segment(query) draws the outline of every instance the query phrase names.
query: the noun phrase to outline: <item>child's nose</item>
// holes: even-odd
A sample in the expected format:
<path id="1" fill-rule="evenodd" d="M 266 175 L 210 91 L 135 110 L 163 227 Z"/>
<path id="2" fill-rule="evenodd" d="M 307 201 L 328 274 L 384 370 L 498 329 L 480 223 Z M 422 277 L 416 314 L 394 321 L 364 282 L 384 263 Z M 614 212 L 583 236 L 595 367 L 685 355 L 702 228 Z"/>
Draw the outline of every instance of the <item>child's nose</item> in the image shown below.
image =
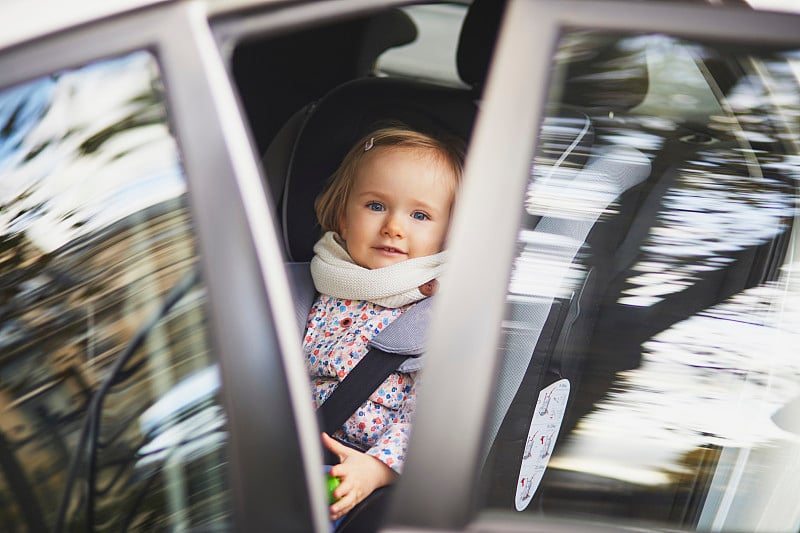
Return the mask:
<path id="1" fill-rule="evenodd" d="M 402 237 L 405 233 L 405 229 L 403 221 L 400 216 L 394 214 L 390 214 L 386 218 L 383 229 L 383 233 L 391 237 Z"/>

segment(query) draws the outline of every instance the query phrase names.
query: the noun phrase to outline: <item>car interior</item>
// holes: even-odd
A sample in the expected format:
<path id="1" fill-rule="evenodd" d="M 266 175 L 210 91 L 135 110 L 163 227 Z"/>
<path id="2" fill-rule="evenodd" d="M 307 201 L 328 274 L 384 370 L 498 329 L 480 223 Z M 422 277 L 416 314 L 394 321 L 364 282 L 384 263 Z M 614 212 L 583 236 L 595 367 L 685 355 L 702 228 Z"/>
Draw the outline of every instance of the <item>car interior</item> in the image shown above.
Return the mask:
<path id="1" fill-rule="evenodd" d="M 459 44 L 460 49 L 482 51 L 477 54 L 459 54 L 458 68 L 466 87 L 460 88 L 441 86 L 418 80 L 362 75 L 345 81 L 335 80 L 331 87 L 318 87 L 318 98 L 294 103 L 302 106 L 291 114 L 266 145 L 262 161 L 266 176 L 279 216 L 287 264 L 295 284 L 295 294 L 308 294 L 311 282 L 307 267 L 320 232 L 314 213 L 314 200 L 353 143 L 371 130 L 386 124 L 402 123 L 437 136 L 455 136 L 466 143 L 470 136 L 495 34 L 494 27 L 483 25 L 488 16 L 499 23 L 501 3 L 475 2 L 467 15 Z M 384 514 L 383 499 L 374 499 L 350 512 L 337 531 L 373 530 Z M 402 26 L 397 39 L 387 44 L 406 43 L 416 32 L 406 26 L 410 20 L 399 11 L 392 11 L 391 18 Z M 298 298 L 297 313 L 303 324 L 310 305 Z M 383 13 L 361 21 L 366 28 L 389 16 Z M 351 28 L 342 26 L 332 30 L 357 35 Z M 257 52 L 234 53 L 234 66 L 238 58 Z M 369 53 L 372 65 L 378 53 Z M 276 42 L 270 41 L 259 46 L 275 46 Z M 312 30 L 310 34 L 316 39 L 321 35 Z M 291 86 L 292 98 L 297 96 Z"/>
<path id="2" fill-rule="evenodd" d="M 453 135 L 467 142 L 469 138 L 489 57 L 485 54 L 459 54 L 458 69 L 469 88 L 462 89 L 438 86 L 415 80 L 368 76 L 353 77 L 343 82 L 319 89 L 319 98 L 306 100 L 276 133 L 264 151 L 264 168 L 280 217 L 287 257 L 291 261 L 308 261 L 319 233 L 313 211 L 313 201 L 352 143 L 379 124 L 400 122 L 431 133 Z M 461 39 L 460 48 L 484 50 L 492 49 L 494 36 L 485 32 L 486 15 L 499 19 L 499 13 L 492 4 L 488 10 L 478 1 L 470 10 Z M 413 31 L 407 31 L 406 36 L 413 36 Z M 395 19 L 403 20 L 398 14 Z"/>
<path id="3" fill-rule="evenodd" d="M 283 258 L 301 326 L 307 322 L 313 285 L 308 267 L 319 232 L 313 201 L 352 143 L 373 128 L 398 121 L 434 135 L 457 136 L 483 160 L 487 150 L 471 140 L 477 117 L 488 108 L 484 91 L 506 0 L 350 0 L 337 2 L 271 2 L 172 6 L 167 1 L 78 24 L 3 49 L 2 60 L 9 67 L 0 95 L 0 165 L 4 165 L 2 283 L 3 413 L 0 442 L 0 531 L 228 530 L 266 522 L 271 529 L 300 531 L 328 524 L 320 502 L 325 477 L 320 467 L 320 492 L 304 499 L 316 465 L 305 445 L 311 406 L 302 403 L 303 370 L 291 375 L 283 335 Z M 469 294 L 506 306 L 501 324 L 472 315 L 500 333 L 497 347 L 464 350 L 489 385 L 484 360 L 500 367 L 486 426 L 463 424 L 466 435 L 449 431 L 444 454 L 485 441 L 479 465 L 451 461 L 473 484 L 453 488 L 478 497 L 458 509 L 456 530 L 548 531 L 549 519 L 578 519 L 580 529 L 731 531 L 768 529 L 773 514 L 800 528 L 794 495 L 798 486 L 800 371 L 791 343 L 800 337 L 797 277 L 800 101 L 800 49 L 763 43 L 793 40 L 790 23 L 774 40 L 752 33 L 736 47 L 726 24 L 716 38 L 642 33 L 623 16 L 615 31 L 562 27 L 553 54 L 536 146 L 512 146 L 530 162 L 528 176 L 470 174 L 495 187 L 506 214 L 518 208 L 520 225 L 495 241 L 515 247 L 509 278 L 488 280 L 505 286 Z M 347 517 L 339 532 L 378 530 L 391 486 Z M 262 173 L 257 172 L 207 29 L 205 15 L 227 65 Z M 128 32 L 114 44 L 95 37 L 168 12 L 197 38 L 185 40 L 171 18 L 160 28 Z M 405 477 L 406 487 L 444 509 L 428 481 L 455 484 L 435 466 Z M 416 507 L 396 505 L 388 516 L 409 516 L 408 530 L 431 527 L 437 518 Z M 528 84 L 537 48 L 508 55 Z M 274 214 L 282 253 L 258 237 Z M 499 214 L 459 205 L 470 224 Z M 491 104 L 503 98 L 503 84 L 517 82 L 500 69 Z M 261 179 L 272 208 L 240 193 L 259 189 Z M 453 339 L 465 328 L 453 319 L 441 327 Z M 457 290 L 443 297 L 473 313 Z M 516 179 L 528 189 L 518 198 L 505 187 Z M 521 19 L 510 37 L 540 25 Z M 506 139 L 527 124 L 519 121 L 494 139 Z M 445 400 L 434 406 L 453 411 L 460 406 Z M 549 433 L 533 432 L 546 415 Z M 268 496 L 275 477 L 288 480 Z M 28 68 L 40 77 L 22 81 Z"/>
<path id="4" fill-rule="evenodd" d="M 651 118 L 660 111 L 652 105 L 663 81 L 654 77 L 648 42 L 640 37 L 576 32 L 562 43 L 552 86 L 557 89 L 549 104 L 534 159 L 534 176 L 564 172 L 579 176 L 602 147 L 630 142 L 647 161 L 647 171 L 619 190 L 613 212 L 587 228 L 588 237 L 574 256 L 585 273 L 582 283 L 569 295 L 532 310 L 509 305 L 509 318 L 525 321 L 544 309 L 546 321 L 522 333 L 507 332 L 506 371 L 514 377 L 498 386 L 499 401 L 480 481 L 487 509 L 512 509 L 522 455 L 538 391 L 560 379 L 569 379 L 572 389 L 560 439 L 568 442 L 581 421 L 612 390 L 617 373 L 640 366 L 643 343 L 664 330 L 747 289 L 775 279 L 784 256 L 791 224 L 783 220 L 776 237 L 731 251 L 724 263 L 694 274 L 686 287 L 649 306 L 632 306 L 624 303 L 640 264 L 648 259 L 650 231 L 664 214 L 664 195 L 706 162 L 722 159 L 722 172 L 748 175 L 753 167 L 740 152 L 744 143 L 736 132 L 721 130 L 713 117 L 720 107 L 673 117 L 668 128 Z M 257 149 L 262 155 L 264 175 L 275 206 L 287 263 L 308 263 L 319 234 L 313 211 L 313 201 L 352 143 L 378 124 L 397 120 L 427 132 L 445 132 L 469 141 L 505 2 L 474 0 L 469 6 L 460 35 L 456 61 L 463 88 L 373 73 L 375 61 L 385 50 L 412 42 L 418 34 L 414 22 L 402 10 L 396 9 L 267 39 L 252 38 L 238 44 L 232 56 L 232 71 Z M 719 450 L 709 446 L 709 455 L 674 484 L 642 493 L 621 481 L 611 489 L 588 474 L 549 467 L 529 512 L 612 515 L 663 521 L 685 526 L 697 524 Z M 712 85 L 720 101 L 748 81 L 735 52 L 711 46 L 712 53 L 694 59 L 704 65 L 705 84 Z M 546 217 L 528 208 L 522 225 L 526 230 L 569 233 L 574 226 L 550 227 Z M 612 157 L 606 173 L 616 177 L 633 171 Z M 658 142 L 649 146 L 633 141 L 657 137 Z M 774 143 L 768 151 L 781 152 Z"/>

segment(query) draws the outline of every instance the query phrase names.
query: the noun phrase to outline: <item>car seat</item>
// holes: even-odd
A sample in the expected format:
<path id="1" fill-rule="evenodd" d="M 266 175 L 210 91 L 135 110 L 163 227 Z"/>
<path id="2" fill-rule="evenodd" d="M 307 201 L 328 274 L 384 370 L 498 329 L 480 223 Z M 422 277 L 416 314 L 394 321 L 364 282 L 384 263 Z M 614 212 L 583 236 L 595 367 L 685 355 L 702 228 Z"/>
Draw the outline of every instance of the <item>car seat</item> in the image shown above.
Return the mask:
<path id="1" fill-rule="evenodd" d="M 521 245 L 525 253 L 536 254 L 548 247 L 548 260 L 558 256 L 562 269 L 578 260 L 585 270 L 583 281 L 567 295 L 553 298 L 530 298 L 509 294 L 503 343 L 500 349 L 503 354 L 494 407 L 490 414 L 486 457 L 482 470 L 481 489 L 486 505 L 497 508 L 514 508 L 520 472 L 529 431 L 540 391 L 564 378 L 569 381 L 570 391 L 560 435 L 567 433 L 583 413 L 573 402 L 582 386 L 603 387 L 590 381 L 583 383 L 586 350 L 599 314 L 596 296 L 604 292 L 613 274 L 606 259 L 626 233 L 626 229 L 613 223 L 595 224 L 593 220 L 575 220 L 545 213 L 538 221 L 531 214 L 523 223 L 529 242 Z M 638 150 L 616 145 L 610 132 L 625 121 L 626 113 L 644 99 L 648 86 L 646 57 L 641 49 L 619 49 L 616 39 L 593 35 L 591 39 L 576 38 L 561 45 L 561 59 L 554 73 L 555 84 L 561 91 L 550 97 L 559 99 L 550 106 L 560 118 L 569 112 L 586 116 L 593 132 L 592 141 L 579 148 L 584 157 L 593 156 L 588 164 L 563 168 L 548 150 L 547 119 L 541 131 L 533 169 L 536 178 L 528 194 L 535 197 L 545 192 L 549 175 L 567 172 L 567 177 L 559 180 L 562 189 L 549 192 L 561 197 L 603 189 L 606 195 L 595 207 L 602 210 L 615 199 L 621 205 L 629 203 L 626 198 L 646 188 L 651 168 L 648 158 Z"/>
<path id="2" fill-rule="evenodd" d="M 446 133 L 463 139 L 469 136 L 475 112 L 474 103 L 467 92 L 441 87 L 429 86 L 411 81 L 376 78 L 352 81 L 335 89 L 318 102 L 303 111 L 302 125 L 293 146 L 281 195 L 281 222 L 287 258 L 293 261 L 309 261 L 312 256 L 312 249 L 320 234 L 313 207 L 314 200 L 355 141 L 382 124 L 399 122 L 420 130 L 440 135 Z"/>

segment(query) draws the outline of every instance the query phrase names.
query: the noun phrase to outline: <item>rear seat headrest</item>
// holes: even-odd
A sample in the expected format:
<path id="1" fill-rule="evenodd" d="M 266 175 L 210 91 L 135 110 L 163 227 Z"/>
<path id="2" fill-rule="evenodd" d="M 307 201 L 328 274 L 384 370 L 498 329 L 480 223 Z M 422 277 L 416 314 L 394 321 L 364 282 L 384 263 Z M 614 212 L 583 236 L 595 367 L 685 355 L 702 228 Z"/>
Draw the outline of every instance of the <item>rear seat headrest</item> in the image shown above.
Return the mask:
<path id="1" fill-rule="evenodd" d="M 581 34 L 571 34 L 561 44 L 558 61 L 565 67 L 563 74 L 564 89 L 560 100 L 562 104 L 587 108 L 605 108 L 618 111 L 628 110 L 642 102 L 648 90 L 648 76 L 646 56 L 642 46 L 637 46 L 635 38 L 621 40 L 616 36 L 612 36 L 586 32 Z M 462 26 L 457 53 L 457 64 L 459 76 L 478 93 L 483 89 L 507 0 L 474 0 L 469 7 Z"/>
<path id="2" fill-rule="evenodd" d="M 459 76 L 463 81 L 477 91 L 482 90 L 487 74 L 502 17 L 507 0 L 474 0 L 469 7 L 460 33 L 456 59 Z"/>
<path id="3" fill-rule="evenodd" d="M 358 57 L 356 71 L 360 75 L 367 75 L 371 73 L 378 58 L 382 53 L 391 48 L 411 43 L 418 37 L 418 29 L 411 17 L 399 8 L 394 8 L 377 14 L 367 19 L 362 37 L 361 50 Z"/>

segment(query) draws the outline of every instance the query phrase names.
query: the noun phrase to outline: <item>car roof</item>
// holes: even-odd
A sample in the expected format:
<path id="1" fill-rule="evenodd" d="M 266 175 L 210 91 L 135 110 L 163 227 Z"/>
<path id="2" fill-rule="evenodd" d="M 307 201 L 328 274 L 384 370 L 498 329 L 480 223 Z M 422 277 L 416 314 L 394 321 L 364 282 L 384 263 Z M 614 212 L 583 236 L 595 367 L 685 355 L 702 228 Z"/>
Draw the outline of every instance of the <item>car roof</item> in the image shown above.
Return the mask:
<path id="1" fill-rule="evenodd" d="M 61 0 L 1 0 L 0 5 L 0 50 L 28 41 L 77 26 L 148 7 L 164 4 L 199 4 L 210 15 L 224 14 L 251 7 L 271 3 L 287 3 L 295 0 L 81 0 L 77 2 L 65 2 Z"/>

